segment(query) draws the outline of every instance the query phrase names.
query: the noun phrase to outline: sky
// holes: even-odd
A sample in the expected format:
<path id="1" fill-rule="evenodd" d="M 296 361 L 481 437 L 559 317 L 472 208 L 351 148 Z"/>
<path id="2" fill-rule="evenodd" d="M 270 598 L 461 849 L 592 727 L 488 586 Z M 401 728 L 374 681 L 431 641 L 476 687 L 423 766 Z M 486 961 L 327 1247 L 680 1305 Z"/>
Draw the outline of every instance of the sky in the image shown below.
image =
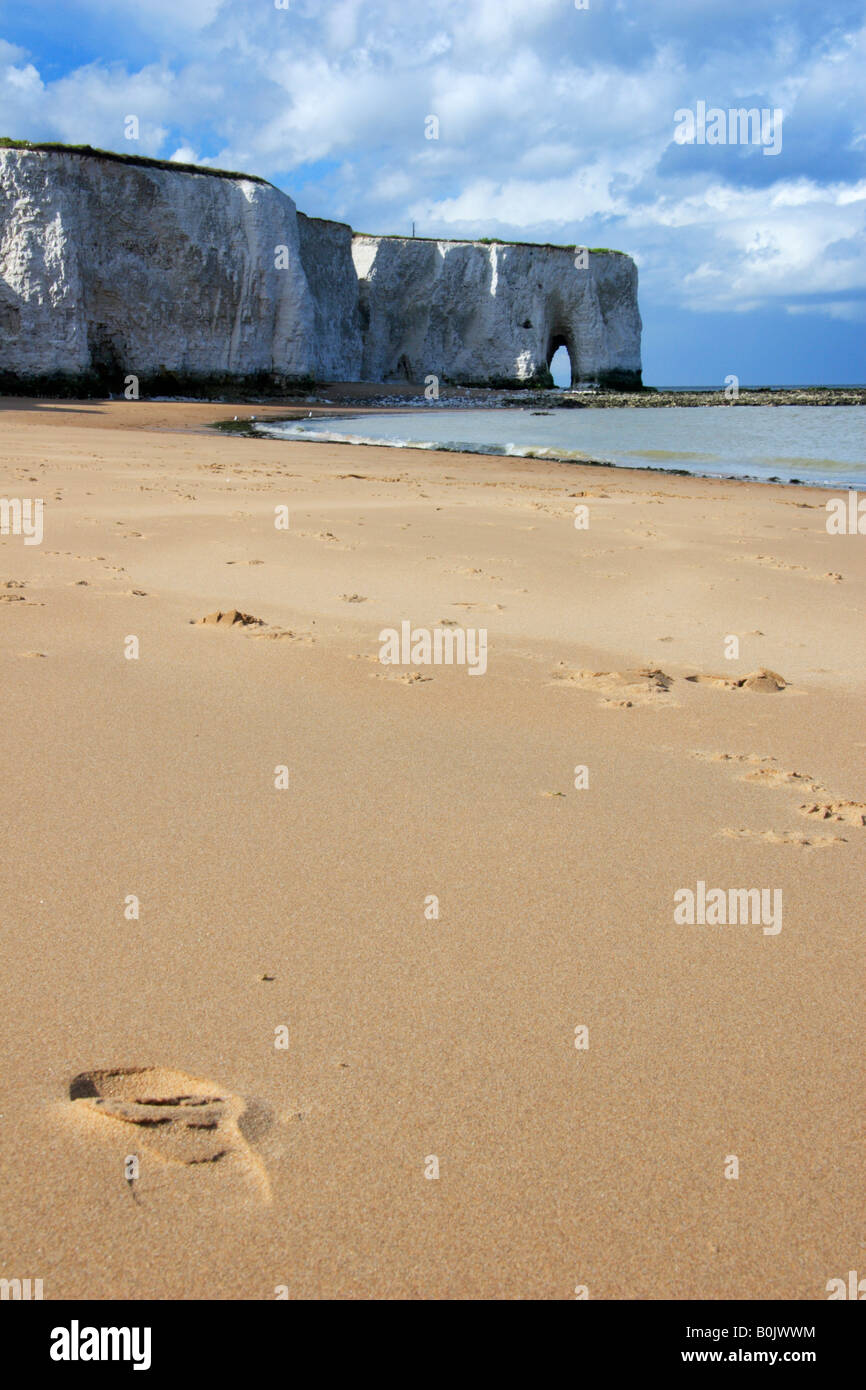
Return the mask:
<path id="1" fill-rule="evenodd" d="M 866 4 L 845 0 L 469 0 L 64 0 L 62 4 L 0 0 L 0 136 L 76 143 L 259 174 L 286 191 L 306 214 L 344 220 L 364 232 L 451 237 L 489 237 L 609 247 L 629 252 L 639 266 L 645 382 L 655 385 L 722 385 L 731 374 L 743 384 L 866 383 Z M 781 113 L 744 143 L 726 113 L 741 107 Z M 128 116 L 138 117 L 139 139 L 126 138 Z"/>

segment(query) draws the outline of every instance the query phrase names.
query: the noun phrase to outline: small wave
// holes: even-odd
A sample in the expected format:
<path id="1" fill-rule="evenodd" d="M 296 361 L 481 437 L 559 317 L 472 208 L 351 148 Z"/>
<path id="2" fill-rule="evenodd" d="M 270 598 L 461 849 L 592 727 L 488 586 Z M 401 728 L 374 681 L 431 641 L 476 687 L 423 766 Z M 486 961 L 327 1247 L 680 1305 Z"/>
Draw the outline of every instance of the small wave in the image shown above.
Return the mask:
<path id="1" fill-rule="evenodd" d="M 526 458 L 555 461 L 576 462 L 602 462 L 614 465 L 613 459 L 597 459 L 583 451 L 544 446 L 519 445 L 513 442 L 471 442 L 459 440 L 433 440 L 402 436 L 361 436 L 346 432 L 321 429 L 312 430 L 292 425 L 266 425 L 257 423 L 254 428 L 260 433 L 292 441 L 338 443 L 378 447 L 401 448 Z"/>

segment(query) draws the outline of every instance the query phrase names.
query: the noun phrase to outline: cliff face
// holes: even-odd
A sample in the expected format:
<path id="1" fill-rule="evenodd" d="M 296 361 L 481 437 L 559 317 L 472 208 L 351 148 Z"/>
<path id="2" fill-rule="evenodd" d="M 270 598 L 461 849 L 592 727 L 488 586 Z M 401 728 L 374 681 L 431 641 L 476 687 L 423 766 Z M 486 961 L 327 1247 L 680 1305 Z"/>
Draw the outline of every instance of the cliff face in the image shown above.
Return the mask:
<path id="1" fill-rule="evenodd" d="M 619 253 L 589 254 L 587 269 L 578 269 L 573 251 L 526 244 L 492 244 L 355 236 L 353 251 L 366 327 L 362 375 L 368 380 L 422 380 L 429 373 L 465 384 L 532 379 L 544 372 L 556 347 L 567 346 L 575 382 L 634 377 L 639 383 L 641 322 L 637 304 L 637 269 L 632 259 Z"/>
<path id="2" fill-rule="evenodd" d="M 569 348 L 575 380 L 640 379 L 640 330 L 634 262 L 620 254 L 593 254 L 585 271 L 575 268 L 573 253 L 548 247 L 354 236 L 346 225 L 302 216 L 289 196 L 259 180 L 184 171 L 64 152 L 0 149 L 0 377 L 15 381 L 95 374 L 121 388 L 127 374 L 154 379 L 166 374 L 189 378 L 273 376 L 342 381 L 422 380 L 429 375 L 464 384 L 530 380 L 545 370 L 556 346 Z"/>
<path id="3" fill-rule="evenodd" d="M 182 173 L 59 153 L 0 150 L 0 324 L 4 325 L 0 370 L 28 375 L 85 372 L 93 368 L 147 376 L 164 370 L 191 375 L 226 374 L 246 375 L 273 369 L 296 376 L 311 372 L 315 306 L 302 266 L 296 208 L 291 198 L 260 182 Z"/>
<path id="4" fill-rule="evenodd" d="M 347 225 L 297 214 L 301 259 L 314 306 L 312 356 L 315 365 L 312 373 L 322 380 L 357 381 L 362 379 L 363 346 L 359 310 L 359 287 L 352 256 L 353 230 Z"/>

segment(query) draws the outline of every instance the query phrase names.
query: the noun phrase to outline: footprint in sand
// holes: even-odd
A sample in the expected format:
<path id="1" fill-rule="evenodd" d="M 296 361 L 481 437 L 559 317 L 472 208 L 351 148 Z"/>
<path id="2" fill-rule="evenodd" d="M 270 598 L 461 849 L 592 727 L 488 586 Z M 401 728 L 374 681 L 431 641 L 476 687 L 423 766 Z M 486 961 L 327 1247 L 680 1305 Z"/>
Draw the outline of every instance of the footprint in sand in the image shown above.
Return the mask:
<path id="1" fill-rule="evenodd" d="M 729 838 L 760 840 L 775 845 L 792 844 L 807 848 L 827 848 L 847 843 L 845 838 L 837 835 L 814 837 L 810 837 L 799 832 L 788 830 L 779 831 L 769 830 L 761 832 L 745 828 L 726 828 L 720 833 Z"/>
<path id="2" fill-rule="evenodd" d="M 822 820 L 829 820 L 857 827 L 866 827 L 866 804 L 852 801 L 832 801 L 825 803 L 808 803 L 799 807 L 801 814 Z"/>
<path id="3" fill-rule="evenodd" d="M 717 688 L 732 690 L 745 689 L 760 693 L 775 693 L 785 689 L 788 683 L 780 674 L 764 668 L 760 669 L 744 677 L 732 677 L 700 673 L 684 677 L 690 683 L 707 684 Z"/>
<path id="4" fill-rule="evenodd" d="M 739 779 L 772 788 L 789 786 L 801 791 L 807 790 L 814 793 L 826 793 L 826 789 L 809 774 L 781 769 L 773 757 L 750 754 L 713 753 L 695 752 L 690 755 L 700 761 L 711 762 L 729 762 L 748 769 Z"/>
<path id="5" fill-rule="evenodd" d="M 251 637 L 255 640 L 280 641 L 299 642 L 306 645 L 312 645 L 317 640 L 308 632 L 298 632 L 288 629 L 272 628 L 264 631 L 252 633 Z"/>
<path id="6" fill-rule="evenodd" d="M 345 550 L 352 550 L 357 547 L 342 542 L 337 536 L 329 531 L 310 532 L 304 531 L 295 531 L 295 536 L 299 538 L 306 538 L 317 539 L 337 548 Z"/>
<path id="7" fill-rule="evenodd" d="M 570 669 L 561 663 L 559 668 L 552 673 L 552 684 L 574 686 L 599 693 L 604 697 L 600 703 L 604 706 L 622 708 L 648 704 L 673 706 L 677 703 L 669 692 L 674 680 L 660 669 L 648 667 L 622 672 L 596 672 Z"/>
<path id="8" fill-rule="evenodd" d="M 70 1082 L 69 1099 L 78 1117 L 100 1128 L 106 1137 L 124 1134 L 166 1164 L 209 1167 L 226 1165 L 240 1168 L 256 1183 L 263 1199 L 270 1200 L 270 1188 L 266 1170 L 250 1144 L 267 1132 L 273 1122 L 269 1109 L 260 1102 L 248 1102 L 206 1080 L 157 1066 L 84 1071 Z"/>
<path id="9" fill-rule="evenodd" d="M 443 571 L 446 574 L 459 574 L 473 578 L 485 578 L 494 582 L 503 582 L 502 577 L 491 574 L 487 574 L 481 568 L 475 567 L 459 567 Z"/>
<path id="10" fill-rule="evenodd" d="M 425 675 L 418 671 L 394 673 L 388 671 L 371 673 L 371 678 L 383 680 L 408 686 L 423 682 L 433 681 L 433 677 Z"/>
<path id="11" fill-rule="evenodd" d="M 193 625 L 221 626 L 227 628 L 256 628 L 264 630 L 251 632 L 248 636 L 259 640 L 297 642 L 307 645 L 313 644 L 316 640 L 311 633 L 270 626 L 263 620 L 235 609 L 224 611 L 219 610 L 198 620 L 191 620 Z"/>
<path id="12" fill-rule="evenodd" d="M 216 625 L 229 627 L 238 626 L 264 626 L 263 620 L 248 614 L 243 613 L 236 609 L 224 611 L 218 610 L 198 620 L 190 620 L 195 625 Z"/>
<path id="13" fill-rule="evenodd" d="M 786 771 L 770 766 L 762 766 L 745 773 L 741 780 L 772 787 L 793 786 L 801 790 L 806 790 L 816 793 L 823 790 L 819 784 L 813 780 L 809 774 L 804 774 L 794 771 Z"/>
<path id="14" fill-rule="evenodd" d="M 729 762 L 749 768 L 739 780 L 754 783 L 775 789 L 789 787 L 801 793 L 807 790 L 822 797 L 830 796 L 826 789 L 808 774 L 780 769 L 775 758 L 741 754 L 692 752 L 692 757 L 709 762 Z M 803 803 L 799 807 L 800 814 L 810 818 L 861 828 L 866 827 L 866 804 L 848 800 L 822 800 Z M 833 843 L 848 843 L 841 836 L 819 840 L 807 840 L 794 832 L 778 832 L 786 837 L 782 840 L 775 839 L 777 832 L 768 831 L 759 836 L 774 843 L 800 843 L 812 846 L 822 846 Z M 758 832 L 732 831 L 727 833 L 758 836 Z"/>
<path id="15" fill-rule="evenodd" d="M 808 570 L 806 566 L 789 563 L 772 556 L 760 554 L 762 555 L 738 556 L 730 558 L 735 561 L 745 560 L 754 562 L 773 569 L 789 571 L 801 571 L 813 579 L 821 579 L 836 583 L 843 582 L 843 576 L 836 572 L 828 572 L 820 575 Z"/>
<path id="16" fill-rule="evenodd" d="M 505 611 L 505 606 L 501 604 L 497 603 L 490 605 L 485 605 L 477 601 L 456 601 L 450 605 L 467 610 L 481 609 L 481 611 L 494 613 Z"/>
<path id="17" fill-rule="evenodd" d="M 762 554 L 752 556 L 736 557 L 750 560 L 777 569 L 806 571 L 806 566 L 786 562 L 776 557 Z"/>

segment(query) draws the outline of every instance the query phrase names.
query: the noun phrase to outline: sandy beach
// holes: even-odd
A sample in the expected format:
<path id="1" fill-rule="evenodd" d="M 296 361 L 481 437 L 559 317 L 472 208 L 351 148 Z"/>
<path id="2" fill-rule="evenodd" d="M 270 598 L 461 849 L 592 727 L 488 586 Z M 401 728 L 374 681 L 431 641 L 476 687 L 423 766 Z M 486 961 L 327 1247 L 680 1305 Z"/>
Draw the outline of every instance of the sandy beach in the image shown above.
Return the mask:
<path id="1" fill-rule="evenodd" d="M 44 1279 L 45 1298 L 406 1298 L 605 1299 L 826 1299 L 826 1281 L 863 1265 L 863 886 L 866 867 L 866 736 L 863 725 L 866 541 L 827 533 L 824 491 L 515 459 L 230 437 L 207 428 L 248 405 L 0 401 L 0 497 L 44 498 L 43 543 L 0 536 L 0 663 L 4 672 L 2 946 L 6 981 L 0 1091 L 0 1266 L 5 1274 Z M 486 629 L 488 668 L 382 666 L 379 633 L 401 626 Z M 673 895 L 696 885 L 782 890 L 782 928 L 676 923 Z M 258 622 L 200 624 L 234 609 Z"/>

